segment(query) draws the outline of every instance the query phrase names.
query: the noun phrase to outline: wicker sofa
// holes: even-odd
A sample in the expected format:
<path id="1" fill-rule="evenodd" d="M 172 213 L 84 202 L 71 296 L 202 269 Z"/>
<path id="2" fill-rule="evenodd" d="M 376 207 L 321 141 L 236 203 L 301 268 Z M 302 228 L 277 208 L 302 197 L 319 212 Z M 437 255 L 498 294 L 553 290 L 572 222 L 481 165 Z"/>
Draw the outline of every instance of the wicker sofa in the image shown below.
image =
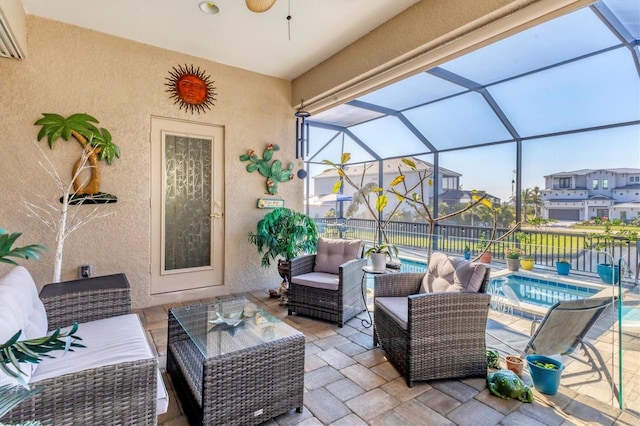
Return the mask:
<path id="1" fill-rule="evenodd" d="M 362 288 L 364 272 L 362 268 L 367 265 L 367 258 L 362 258 L 363 252 L 363 244 L 361 240 L 350 240 L 319 238 L 316 254 L 301 256 L 291 260 L 290 269 L 288 308 L 289 315 L 296 313 L 337 323 L 341 328 L 344 323 L 365 310 Z"/>
<path id="2" fill-rule="evenodd" d="M 26 378 L 31 388 L 38 388 L 39 392 L 15 407 L 0 420 L 9 423 L 36 419 L 46 425 L 94 424 L 129 425 L 157 425 L 157 415 L 167 410 L 168 398 L 156 360 L 146 338 L 144 330 L 137 315 L 131 313 L 129 282 L 124 274 L 112 275 L 46 285 L 38 296 L 36 286 L 27 270 L 22 267 L 16 267 L 0 278 L 0 342 L 4 342 L 19 330 L 23 331 L 21 339 L 37 338 L 59 327 L 64 328 L 78 321 L 79 327 L 77 332 L 86 348 L 79 348 L 67 353 L 51 352 L 52 358 L 45 358 L 38 364 L 22 364 L 22 368 L 27 374 Z M 10 383 L 13 378 L 0 371 L 0 384 Z"/>
<path id="3" fill-rule="evenodd" d="M 489 307 L 490 296 L 485 293 L 490 271 L 485 265 L 449 257 L 442 253 L 433 253 L 426 273 L 394 273 L 375 276 L 374 285 L 374 346 L 380 345 L 392 363 L 406 379 L 408 386 L 412 387 L 415 381 L 449 378 L 484 376 L 487 372 L 485 333 Z"/>

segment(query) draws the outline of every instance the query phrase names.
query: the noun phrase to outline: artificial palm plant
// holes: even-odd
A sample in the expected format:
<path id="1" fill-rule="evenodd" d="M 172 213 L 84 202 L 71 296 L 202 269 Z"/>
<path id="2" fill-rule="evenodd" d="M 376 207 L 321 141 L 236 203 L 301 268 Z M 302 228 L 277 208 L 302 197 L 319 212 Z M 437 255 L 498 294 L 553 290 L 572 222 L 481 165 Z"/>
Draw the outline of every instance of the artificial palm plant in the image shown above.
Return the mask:
<path id="1" fill-rule="evenodd" d="M 259 253 L 263 254 L 261 262 L 262 267 L 269 267 L 272 260 L 278 259 L 280 273 L 284 279 L 283 270 L 287 269 L 288 261 L 302 254 L 315 252 L 318 239 L 318 233 L 315 221 L 305 214 L 286 208 L 277 208 L 266 214 L 258 223 L 256 233 L 248 233 L 249 241 L 257 247 Z"/>

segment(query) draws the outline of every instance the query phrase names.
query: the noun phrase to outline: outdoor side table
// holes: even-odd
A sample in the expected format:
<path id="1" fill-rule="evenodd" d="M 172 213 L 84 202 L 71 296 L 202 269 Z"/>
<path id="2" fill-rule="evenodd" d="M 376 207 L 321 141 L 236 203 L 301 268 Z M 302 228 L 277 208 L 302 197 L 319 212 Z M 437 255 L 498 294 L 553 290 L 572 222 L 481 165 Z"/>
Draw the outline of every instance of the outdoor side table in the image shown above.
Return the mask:
<path id="1" fill-rule="evenodd" d="M 366 283 L 367 275 L 377 275 L 391 273 L 395 273 L 400 271 L 399 269 L 391 268 L 387 268 L 383 270 L 379 270 L 373 269 L 372 265 L 367 265 L 362 268 L 364 273 L 362 281 L 362 293 L 363 299 L 365 306 L 369 319 L 361 319 L 361 323 L 364 328 L 369 328 L 373 325 L 372 320 L 371 313 L 369 309 L 367 304 L 366 291 Z"/>
<path id="2" fill-rule="evenodd" d="M 303 404 L 304 368 L 304 335 L 243 298 L 230 298 L 211 303 L 176 308 L 169 311 L 168 334 L 167 370 L 191 424 L 216 425 L 228 424 L 249 425 L 259 424 L 294 408 L 301 413 Z M 244 308 L 244 315 L 237 316 Z"/>

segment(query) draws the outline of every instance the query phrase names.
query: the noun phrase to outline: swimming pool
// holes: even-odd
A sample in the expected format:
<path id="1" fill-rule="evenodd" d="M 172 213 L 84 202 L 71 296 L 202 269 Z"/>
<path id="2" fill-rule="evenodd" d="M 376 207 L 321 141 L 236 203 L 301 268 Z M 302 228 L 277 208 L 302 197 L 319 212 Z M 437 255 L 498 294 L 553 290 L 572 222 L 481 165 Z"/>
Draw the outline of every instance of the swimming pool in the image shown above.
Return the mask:
<path id="1" fill-rule="evenodd" d="M 514 293 L 520 303 L 525 303 L 546 309 L 552 306 L 559 301 L 570 300 L 577 300 L 587 298 L 599 293 L 602 289 L 601 287 L 556 281 L 545 279 L 513 274 L 491 279 L 487 293 L 494 294 L 505 293 L 502 287 L 506 286 Z"/>

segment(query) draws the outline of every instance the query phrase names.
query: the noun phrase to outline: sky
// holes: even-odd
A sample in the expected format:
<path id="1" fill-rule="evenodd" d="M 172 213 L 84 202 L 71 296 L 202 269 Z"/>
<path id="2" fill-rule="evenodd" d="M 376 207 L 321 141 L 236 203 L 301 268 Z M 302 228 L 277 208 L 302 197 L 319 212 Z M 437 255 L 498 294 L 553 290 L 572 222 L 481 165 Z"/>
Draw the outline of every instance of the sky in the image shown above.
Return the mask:
<path id="1" fill-rule="evenodd" d="M 463 189 L 482 189 L 506 201 L 512 194 L 516 152 L 515 143 L 493 143 L 523 138 L 522 188 L 544 187 L 544 175 L 581 169 L 640 168 L 640 68 L 634 60 L 638 61 L 638 48 L 634 53 L 622 43 L 588 7 L 525 31 L 384 88 L 360 97 L 358 101 L 400 111 L 425 139 L 439 150 L 485 144 L 495 144 L 479 148 L 441 152 L 439 160 L 441 166 L 462 174 Z M 383 158 L 412 155 L 418 152 L 428 152 L 423 143 L 399 118 L 391 116 L 352 126 L 348 129 Z M 354 162 L 371 160 L 372 156 L 347 137 L 332 131 L 311 128 L 310 139 L 312 161 L 319 162 L 325 158 L 338 163 L 341 152 L 350 152 Z M 640 5 L 634 16 L 632 7 L 618 18 L 637 41 L 640 37 Z M 372 114 L 353 105 L 341 105 L 345 119 Z M 625 0 L 606 0 L 607 5 L 617 14 Z M 323 170 L 325 166 L 311 166 L 309 172 L 310 178 Z M 433 156 L 425 155 L 418 158 L 433 163 Z M 479 85 L 483 90 L 468 90 Z"/>

